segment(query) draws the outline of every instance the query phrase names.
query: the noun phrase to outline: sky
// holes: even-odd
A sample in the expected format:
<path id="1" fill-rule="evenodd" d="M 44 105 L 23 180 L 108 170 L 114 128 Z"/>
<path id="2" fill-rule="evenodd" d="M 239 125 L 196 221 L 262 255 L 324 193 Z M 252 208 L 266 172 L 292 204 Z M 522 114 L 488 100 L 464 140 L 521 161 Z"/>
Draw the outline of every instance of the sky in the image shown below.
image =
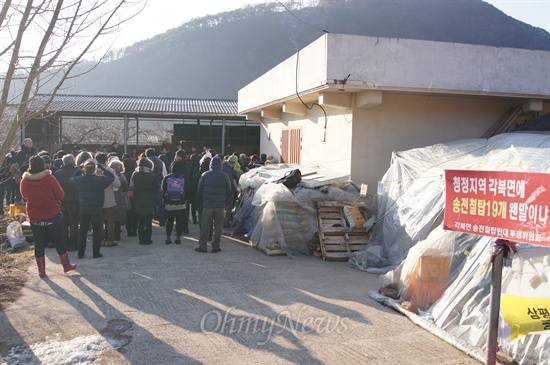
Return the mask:
<path id="1" fill-rule="evenodd" d="M 114 48 L 123 48 L 141 40 L 145 40 L 170 29 L 175 28 L 194 18 L 238 9 L 247 5 L 254 5 L 271 1 L 263 0 L 148 0 L 143 11 L 133 19 L 124 24 L 114 44 Z M 550 32 L 550 0 L 485 0 L 511 17 Z M 457 1 L 455 0 L 433 0 L 437 1 Z M 313 0 L 302 0 L 306 3 Z M 286 0 L 281 0 L 284 4 Z M 146 28 L 142 24 L 147 24 Z"/>

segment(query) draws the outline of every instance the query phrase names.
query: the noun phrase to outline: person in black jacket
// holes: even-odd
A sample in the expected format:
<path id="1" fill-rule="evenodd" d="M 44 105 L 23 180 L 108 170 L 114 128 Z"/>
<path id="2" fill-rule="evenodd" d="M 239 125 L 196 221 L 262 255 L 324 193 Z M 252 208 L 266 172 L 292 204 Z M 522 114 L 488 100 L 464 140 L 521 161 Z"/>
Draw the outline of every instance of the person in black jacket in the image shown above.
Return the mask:
<path id="1" fill-rule="evenodd" d="M 80 226 L 78 240 L 78 258 L 83 258 L 86 250 L 86 239 L 88 228 L 91 221 L 93 232 L 93 257 L 98 258 L 103 256 L 100 251 L 102 236 L 102 226 L 103 222 L 102 209 L 104 201 L 104 191 L 115 180 L 115 176 L 107 169 L 100 165 L 94 160 L 87 160 L 73 175 L 70 180 L 79 189 L 79 202 L 80 206 L 79 217 Z M 104 175 L 100 176 L 96 175 L 96 166 L 103 170 Z"/>
<path id="2" fill-rule="evenodd" d="M 62 157 L 63 165 L 52 175 L 56 178 L 63 189 L 65 194 L 61 204 L 61 211 L 63 216 L 62 223 L 63 236 L 66 244 L 69 251 L 73 251 L 77 250 L 78 230 L 78 218 L 80 206 L 79 203 L 79 192 L 76 186 L 70 182 L 70 179 L 76 171 L 75 160 L 74 155 L 67 154 Z"/>
<path id="3" fill-rule="evenodd" d="M 152 164 L 153 166 L 151 169 L 151 171 L 158 181 L 159 187 L 157 194 L 156 201 L 157 205 L 156 212 L 159 226 L 164 226 L 165 224 L 164 209 L 163 196 L 162 192 L 160 188 L 163 179 L 167 174 L 167 168 L 162 160 L 158 158 L 154 148 L 149 148 L 145 151 L 145 155 Z"/>
<path id="4" fill-rule="evenodd" d="M 152 237 L 152 222 L 153 214 L 157 206 L 157 198 L 158 194 L 162 195 L 161 186 L 157 178 L 152 171 L 153 167 L 153 163 L 146 157 L 142 157 L 138 163 L 138 168 L 131 177 L 129 191 L 133 191 L 135 212 L 138 216 L 138 228 L 139 244 L 146 245 L 152 244 L 151 235 Z M 162 207 L 163 211 L 164 214 L 164 207 Z"/>
<path id="5" fill-rule="evenodd" d="M 126 222 L 125 224 L 128 237 L 132 237 L 137 236 L 138 218 L 135 212 L 134 199 L 133 197 L 129 197 L 130 206 L 127 207 L 126 218 Z M 123 159 L 124 169 L 124 175 L 129 186 L 130 184 L 131 178 L 136 168 L 136 162 L 130 158 Z"/>
<path id="6" fill-rule="evenodd" d="M 210 170 L 202 174 L 199 181 L 197 195 L 202 207 L 201 231 L 199 241 L 199 246 L 194 250 L 202 253 L 207 252 L 207 240 L 210 233 L 210 227 L 214 226 L 214 231 L 212 245 L 212 253 L 216 253 L 221 251 L 220 244 L 226 198 L 230 194 L 232 187 L 228 175 L 222 171 L 222 161 L 218 156 L 211 159 Z"/>
<path id="7" fill-rule="evenodd" d="M 12 194 L 14 181 L 10 171 L 10 168 L 13 161 L 13 155 L 9 152 L 5 157 L 3 162 L 0 168 L 0 199 L 2 199 L 1 205 L 2 207 L 2 217 L 3 215 L 4 197 L 8 208 L 12 201 Z"/>
<path id="8" fill-rule="evenodd" d="M 21 175 L 28 170 L 29 166 L 29 162 L 30 158 L 37 154 L 37 150 L 33 146 L 33 141 L 29 138 L 23 139 L 23 143 L 15 158 L 15 161 L 18 165 L 18 174 Z M 19 190 L 20 178 L 17 182 L 17 186 L 15 192 L 15 204 L 22 204 L 20 189 Z"/>
<path id="9" fill-rule="evenodd" d="M 189 194 L 190 196 L 188 200 L 189 202 L 190 214 L 192 218 L 194 224 L 198 224 L 198 210 L 196 197 L 196 193 L 200 176 L 201 175 L 199 163 L 200 157 L 196 154 L 191 154 L 190 157 L 191 182 L 190 186 L 190 190 Z"/>

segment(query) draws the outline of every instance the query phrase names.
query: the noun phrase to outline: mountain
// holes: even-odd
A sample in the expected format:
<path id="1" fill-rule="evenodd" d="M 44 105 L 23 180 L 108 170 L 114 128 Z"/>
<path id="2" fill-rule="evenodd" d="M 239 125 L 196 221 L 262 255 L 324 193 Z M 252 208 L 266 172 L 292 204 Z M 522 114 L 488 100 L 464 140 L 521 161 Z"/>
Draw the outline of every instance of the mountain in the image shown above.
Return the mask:
<path id="1" fill-rule="evenodd" d="M 123 49 L 117 59 L 102 63 L 91 72 L 78 78 L 71 88 L 72 94 L 149 96 L 221 99 L 236 99 L 238 90 L 319 37 L 325 32 L 463 43 L 550 51 L 550 33 L 513 19 L 491 5 L 480 0 L 400 0 L 320 0 L 317 6 L 287 9 L 278 3 L 261 4 L 192 20 L 176 28 Z"/>

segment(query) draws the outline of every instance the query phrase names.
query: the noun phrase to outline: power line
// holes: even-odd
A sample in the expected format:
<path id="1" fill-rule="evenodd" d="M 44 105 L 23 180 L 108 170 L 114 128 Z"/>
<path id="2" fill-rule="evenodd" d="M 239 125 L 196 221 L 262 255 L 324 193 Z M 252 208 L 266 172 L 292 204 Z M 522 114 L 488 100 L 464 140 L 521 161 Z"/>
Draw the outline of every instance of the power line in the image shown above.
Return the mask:
<path id="1" fill-rule="evenodd" d="M 309 23 L 306 22 L 299 17 L 295 14 L 286 6 L 280 1 L 278 0 L 275 1 L 280 5 L 289 13 L 299 21 L 304 24 L 314 29 L 324 33 L 330 33 L 327 31 L 314 26 Z"/>

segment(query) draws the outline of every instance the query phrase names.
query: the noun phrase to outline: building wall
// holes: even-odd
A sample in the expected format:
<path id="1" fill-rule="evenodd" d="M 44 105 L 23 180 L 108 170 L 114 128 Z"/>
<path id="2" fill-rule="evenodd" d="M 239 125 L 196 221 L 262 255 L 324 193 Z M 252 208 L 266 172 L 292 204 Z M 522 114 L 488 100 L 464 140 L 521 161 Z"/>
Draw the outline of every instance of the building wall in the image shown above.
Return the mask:
<path id="1" fill-rule="evenodd" d="M 499 96 L 550 99 L 550 52 L 542 51 L 418 40 L 350 35 L 331 33 L 324 35 L 244 87 L 238 92 L 238 109 L 240 113 L 249 113 L 294 97 L 297 91 L 302 95 L 324 89 L 339 88 L 356 91 L 365 90 L 428 92 L 455 95 Z M 346 78 L 346 85 L 341 84 Z"/>
<path id="2" fill-rule="evenodd" d="M 527 95 L 550 99 L 550 52 L 542 51 L 420 40 L 361 36 L 330 33 L 326 35 L 327 41 L 327 80 L 342 79 L 349 75 L 346 87 L 361 86 L 369 86 L 384 90 L 420 90 L 451 94 L 496 95 L 506 96 Z"/>
<path id="3" fill-rule="evenodd" d="M 351 174 L 351 161 L 352 119 L 351 110 L 345 111 L 324 107 L 327 114 L 327 129 L 325 142 L 321 142 L 321 133 L 325 124 L 324 112 L 316 106 L 309 110 L 307 116 L 298 116 L 282 113 L 282 119 L 278 121 L 264 118 L 262 125 L 260 150 L 267 155 L 274 155 L 280 162 L 280 151 L 282 128 L 287 127 L 302 127 L 302 166 L 315 166 L 319 168 Z M 267 137 L 270 132 L 270 141 Z"/>
<path id="4" fill-rule="evenodd" d="M 390 94 L 384 93 L 382 104 L 372 109 L 354 109 L 352 147 L 351 179 L 359 183 L 367 183 L 371 193 L 376 191 L 377 182 L 381 179 L 390 166 L 392 151 L 400 151 L 463 139 L 479 138 L 512 107 L 518 105 L 518 100 L 506 99 L 463 97 Z M 550 112 L 548 103 L 545 103 L 545 110 L 540 115 Z"/>

